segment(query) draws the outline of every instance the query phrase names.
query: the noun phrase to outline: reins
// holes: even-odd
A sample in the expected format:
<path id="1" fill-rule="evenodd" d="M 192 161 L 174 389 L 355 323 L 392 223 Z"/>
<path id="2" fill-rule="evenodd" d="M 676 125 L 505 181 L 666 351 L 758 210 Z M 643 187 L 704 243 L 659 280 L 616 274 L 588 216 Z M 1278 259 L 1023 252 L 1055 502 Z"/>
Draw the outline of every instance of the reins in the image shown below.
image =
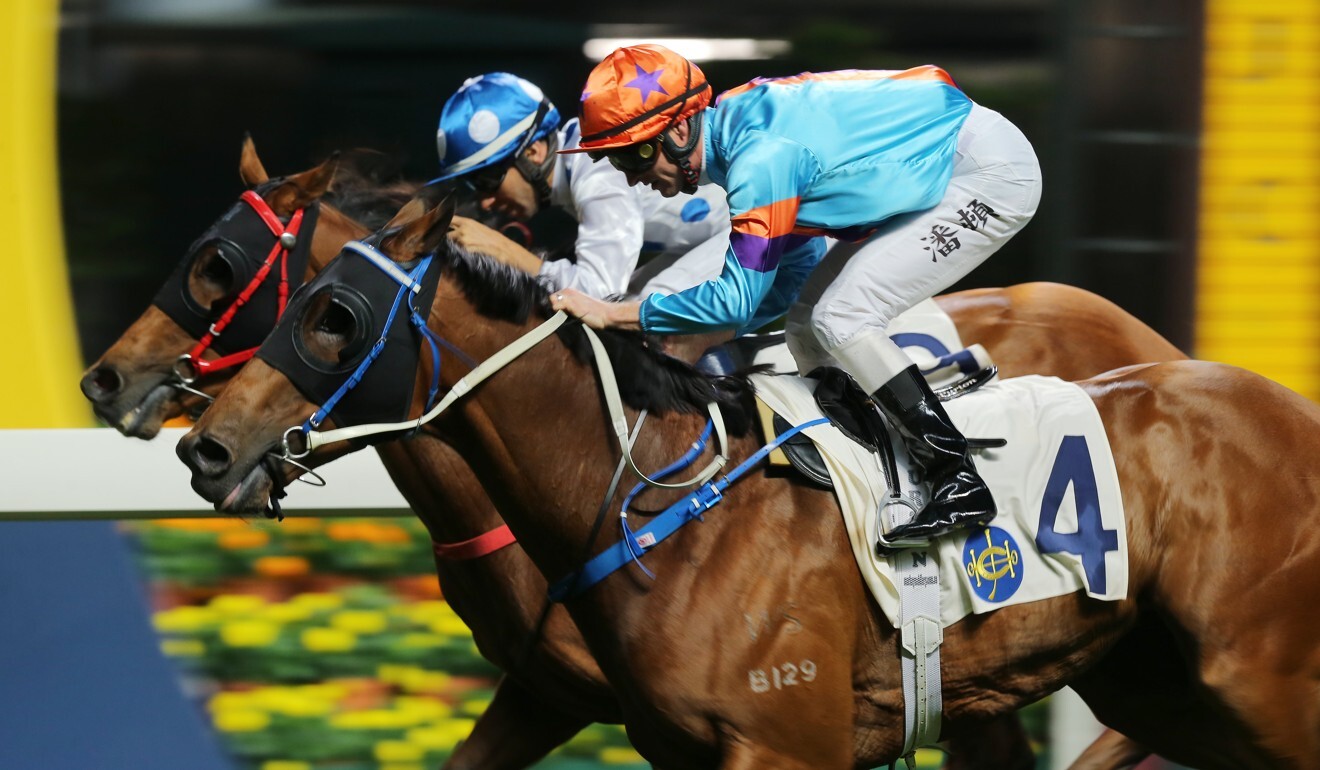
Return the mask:
<path id="1" fill-rule="evenodd" d="M 287 429 L 282 440 L 283 459 L 287 461 L 301 459 L 317 448 L 334 442 L 352 440 L 396 431 L 417 430 L 438 417 L 454 403 L 491 376 L 546 339 L 563 325 L 570 317 L 560 310 L 550 318 L 500 350 L 459 380 L 434 407 L 415 420 L 352 426 L 323 432 L 315 430 L 317 423 L 308 422 Z M 631 453 L 628 424 L 619 389 L 608 354 L 594 331 L 584 325 L 583 329 L 591 343 L 609 415 L 627 465 L 645 484 L 666 489 L 679 489 L 703 484 L 716 474 L 728 461 L 728 441 L 722 413 L 714 401 L 707 408 L 720 445 L 718 455 L 701 472 L 684 482 L 671 484 L 662 483 L 648 477 L 638 469 Z M 302 451 L 294 451 L 289 438 L 296 433 L 304 435 Z"/>

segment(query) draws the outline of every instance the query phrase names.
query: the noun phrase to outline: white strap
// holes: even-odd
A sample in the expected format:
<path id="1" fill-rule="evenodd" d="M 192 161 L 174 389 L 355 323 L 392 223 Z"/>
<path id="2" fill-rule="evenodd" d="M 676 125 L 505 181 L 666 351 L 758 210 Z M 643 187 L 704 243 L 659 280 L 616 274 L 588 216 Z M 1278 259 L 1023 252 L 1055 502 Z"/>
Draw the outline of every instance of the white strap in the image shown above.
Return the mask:
<path id="1" fill-rule="evenodd" d="M 376 249 L 369 245 L 355 240 L 345 244 L 343 248 L 354 252 L 365 258 L 400 284 L 406 287 L 415 294 L 420 292 L 421 286 L 398 267 L 395 262 L 387 258 Z"/>
<path id="2" fill-rule="evenodd" d="M 564 311 L 559 311 L 549 319 L 496 353 L 458 381 L 435 407 L 418 419 L 392 423 L 365 424 L 326 431 L 310 431 L 305 438 L 305 451 L 302 456 L 324 445 L 383 433 L 415 429 L 433 420 L 473 388 L 554 333 L 569 317 Z M 644 475 L 636 466 L 631 456 L 629 432 L 617 382 L 610 359 L 596 333 L 588 327 L 582 326 L 592 346 L 608 410 L 627 465 L 638 477 L 651 486 L 673 489 L 703 484 L 715 475 L 728 461 L 728 445 L 726 431 L 721 412 L 714 401 L 708 407 L 719 444 L 719 452 L 709 465 L 696 476 L 683 483 L 667 484 L 657 482 Z"/>
<path id="3" fill-rule="evenodd" d="M 905 715 L 905 736 L 904 757 L 910 757 L 918 748 L 935 744 L 939 738 L 942 714 L 942 683 L 939 648 L 942 642 L 938 554 L 932 546 L 931 550 L 903 550 L 890 557 L 898 578 L 900 605 L 901 660 Z M 911 504 L 888 504 L 882 510 L 881 523 L 887 511 L 891 528 L 907 522 L 914 516 L 916 510 Z"/>
<path id="4" fill-rule="evenodd" d="M 716 456 L 700 473 L 684 482 L 674 483 L 662 483 L 649 478 L 637 467 L 631 455 L 628 427 L 617 382 L 609 356 L 598 336 L 590 327 L 583 326 L 597 359 L 597 367 L 614 431 L 619 440 L 622 454 L 629 468 L 645 483 L 654 487 L 666 489 L 679 489 L 703 484 L 716 474 L 727 462 L 728 456 L 726 431 L 721 412 L 715 402 L 709 403 L 708 408 L 718 441 L 719 451 Z"/>
<path id="5" fill-rule="evenodd" d="M 439 403 L 419 419 L 393 423 L 368 424 L 348 427 L 323 432 L 311 431 L 306 436 L 306 451 L 310 452 L 320 446 L 339 441 L 351 440 L 381 433 L 414 429 L 435 419 L 453 403 L 466 394 L 474 387 L 542 341 L 559 328 L 569 317 L 561 310 L 549 319 L 484 361 L 455 384 Z"/>

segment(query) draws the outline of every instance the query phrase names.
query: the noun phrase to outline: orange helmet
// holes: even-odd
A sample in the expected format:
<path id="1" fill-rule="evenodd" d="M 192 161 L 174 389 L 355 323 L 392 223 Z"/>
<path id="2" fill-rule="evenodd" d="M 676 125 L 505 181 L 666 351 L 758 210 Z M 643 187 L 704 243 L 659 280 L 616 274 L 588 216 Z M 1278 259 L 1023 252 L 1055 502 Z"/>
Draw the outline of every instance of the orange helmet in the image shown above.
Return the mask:
<path id="1" fill-rule="evenodd" d="M 597 151 L 626 146 L 652 139 L 669 127 L 703 109 L 709 104 L 712 92 L 704 74 L 696 65 L 667 48 L 652 43 L 616 49 L 592 70 L 580 99 L 580 143 L 578 148 L 561 152 Z"/>

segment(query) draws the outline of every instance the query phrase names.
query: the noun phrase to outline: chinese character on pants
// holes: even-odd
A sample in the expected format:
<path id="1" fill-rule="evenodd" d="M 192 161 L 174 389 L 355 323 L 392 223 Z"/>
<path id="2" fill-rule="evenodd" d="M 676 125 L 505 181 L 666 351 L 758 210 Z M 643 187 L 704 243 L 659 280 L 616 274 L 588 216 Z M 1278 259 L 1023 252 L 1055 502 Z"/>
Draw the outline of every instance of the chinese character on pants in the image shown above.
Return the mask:
<path id="1" fill-rule="evenodd" d="M 972 199 L 965 208 L 957 211 L 963 227 L 972 230 L 976 230 L 987 222 L 989 217 L 999 218 L 998 214 L 989 206 L 976 199 Z"/>
<path id="2" fill-rule="evenodd" d="M 932 226 L 930 235 L 921 239 L 922 243 L 928 242 L 924 249 L 932 253 L 932 262 L 936 262 L 938 256 L 948 256 L 954 251 L 960 248 L 961 244 L 955 235 L 956 231 L 954 228 L 938 224 Z"/>

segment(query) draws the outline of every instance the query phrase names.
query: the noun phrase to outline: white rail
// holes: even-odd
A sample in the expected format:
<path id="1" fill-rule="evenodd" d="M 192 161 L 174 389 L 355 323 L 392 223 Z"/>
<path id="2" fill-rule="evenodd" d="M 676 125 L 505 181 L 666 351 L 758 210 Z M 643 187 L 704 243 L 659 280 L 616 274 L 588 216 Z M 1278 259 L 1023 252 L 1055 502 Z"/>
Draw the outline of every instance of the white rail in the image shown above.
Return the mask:
<path id="1" fill-rule="evenodd" d="M 126 438 L 109 428 L 88 429 L 0 430 L 0 521 L 138 519 L 222 516 L 191 489 L 189 471 L 175 455 L 175 447 L 185 429 L 165 429 L 153 442 Z M 319 471 L 329 483 L 323 488 L 293 483 L 281 505 L 287 516 L 403 516 L 412 513 L 373 451 L 362 451 L 340 458 Z"/>

